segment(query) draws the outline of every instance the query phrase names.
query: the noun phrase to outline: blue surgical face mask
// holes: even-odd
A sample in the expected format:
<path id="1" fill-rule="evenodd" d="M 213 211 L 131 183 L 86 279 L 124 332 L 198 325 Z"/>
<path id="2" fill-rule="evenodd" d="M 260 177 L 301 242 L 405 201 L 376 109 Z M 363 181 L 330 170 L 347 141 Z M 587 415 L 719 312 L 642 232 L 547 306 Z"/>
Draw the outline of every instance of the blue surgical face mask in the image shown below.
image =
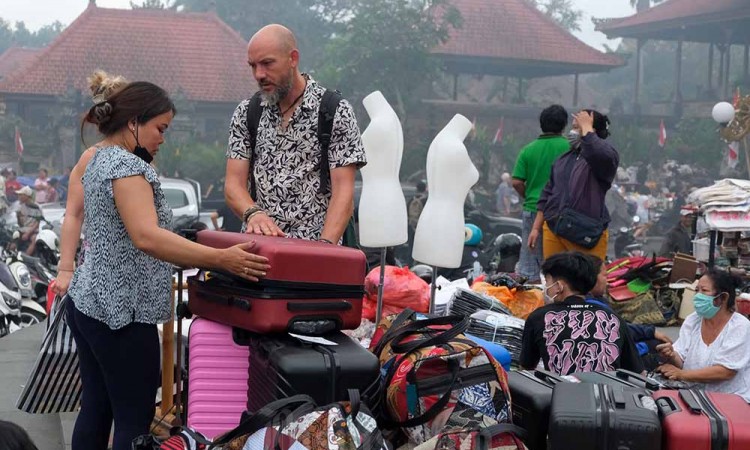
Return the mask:
<path id="1" fill-rule="evenodd" d="M 710 319 L 714 317 L 719 311 L 720 307 L 714 305 L 714 301 L 720 294 L 715 296 L 711 296 L 703 293 L 696 293 L 693 299 L 695 310 L 697 314 L 701 317 L 706 319 Z"/>

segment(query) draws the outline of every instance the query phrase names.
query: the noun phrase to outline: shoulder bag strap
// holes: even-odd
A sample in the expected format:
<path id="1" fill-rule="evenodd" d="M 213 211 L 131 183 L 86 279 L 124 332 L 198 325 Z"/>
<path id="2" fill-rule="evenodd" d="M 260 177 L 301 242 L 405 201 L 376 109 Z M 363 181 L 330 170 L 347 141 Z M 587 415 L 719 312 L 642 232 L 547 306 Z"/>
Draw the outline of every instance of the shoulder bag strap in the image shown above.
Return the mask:
<path id="1" fill-rule="evenodd" d="M 257 199 L 257 195 L 255 181 L 254 179 L 252 165 L 255 159 L 255 151 L 257 140 L 257 133 L 263 110 L 261 103 L 261 94 L 259 90 L 250 98 L 247 111 L 246 123 L 249 135 L 250 147 L 250 161 L 251 163 L 249 176 L 250 184 L 250 193 L 251 197 L 255 202 Z"/>
<path id="2" fill-rule="evenodd" d="M 321 150 L 320 168 L 321 174 L 321 180 L 318 193 L 326 193 L 329 189 L 330 173 L 328 152 L 331 140 L 334 118 L 339 104 L 343 98 L 340 92 L 333 90 L 326 90 L 321 101 L 318 117 L 318 138 Z"/>

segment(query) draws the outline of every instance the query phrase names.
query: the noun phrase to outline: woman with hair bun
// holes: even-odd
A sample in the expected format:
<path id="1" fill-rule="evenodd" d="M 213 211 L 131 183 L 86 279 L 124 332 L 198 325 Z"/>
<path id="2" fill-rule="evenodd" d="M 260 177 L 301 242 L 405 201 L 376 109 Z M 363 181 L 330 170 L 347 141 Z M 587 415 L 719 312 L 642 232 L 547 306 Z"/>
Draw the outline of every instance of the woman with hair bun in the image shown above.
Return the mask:
<path id="1" fill-rule="evenodd" d="M 670 379 L 695 383 L 706 390 L 711 391 L 737 394 L 750 403 L 750 320 L 735 311 L 736 291 L 740 284 L 736 277 L 725 271 L 714 268 L 710 270 L 699 280 L 695 297 L 694 295 L 695 312 L 686 318 L 680 330 L 679 339 L 673 344 L 662 344 L 656 348 L 669 362 L 656 369 Z"/>
<path id="2" fill-rule="evenodd" d="M 264 276 L 269 267 L 266 259 L 250 252 L 252 242 L 224 249 L 210 248 L 188 240 L 170 231 L 172 211 L 161 188 L 160 180 L 150 163 L 164 141 L 164 135 L 176 112 L 173 102 L 162 88 L 147 82 L 132 82 L 92 107 L 81 124 L 93 123 L 104 137 L 86 165 L 82 182 L 83 211 L 87 242 L 86 261 L 75 270 L 65 305 L 66 317 L 77 346 L 82 387 L 81 407 L 72 436 L 72 450 L 105 450 L 108 446 L 110 431 L 114 422 L 113 450 L 131 450 L 133 439 L 148 432 L 153 417 L 160 370 L 160 350 L 157 325 L 171 319 L 172 265 L 214 269 L 253 281 Z"/>
<path id="3" fill-rule="evenodd" d="M 67 291 L 73 276 L 75 264 L 74 260 L 82 229 L 84 210 L 83 187 L 81 179 L 89 162 L 98 149 L 102 146 L 101 140 L 83 152 L 78 162 L 71 171 L 69 179 L 65 216 L 61 230 L 60 260 L 58 266 L 58 273 L 53 288 L 54 292 L 58 295 L 64 295 Z M 128 82 L 123 76 L 112 76 L 101 70 L 97 70 L 87 79 L 94 104 L 104 103 L 112 95 L 126 86 Z M 82 245 L 85 252 L 86 243 Z"/>
<path id="4" fill-rule="evenodd" d="M 544 259 L 564 251 L 578 251 L 605 260 L 608 246 L 608 227 L 610 216 L 605 204 L 605 198 L 614 180 L 619 163 L 619 155 L 615 148 L 608 142 L 610 122 L 608 117 L 594 110 L 583 110 L 573 116 L 573 125 L 570 134 L 571 150 L 561 155 L 553 165 L 549 180 L 541 194 L 537 206 L 537 216 L 527 243 L 533 249 L 542 234 Z"/>

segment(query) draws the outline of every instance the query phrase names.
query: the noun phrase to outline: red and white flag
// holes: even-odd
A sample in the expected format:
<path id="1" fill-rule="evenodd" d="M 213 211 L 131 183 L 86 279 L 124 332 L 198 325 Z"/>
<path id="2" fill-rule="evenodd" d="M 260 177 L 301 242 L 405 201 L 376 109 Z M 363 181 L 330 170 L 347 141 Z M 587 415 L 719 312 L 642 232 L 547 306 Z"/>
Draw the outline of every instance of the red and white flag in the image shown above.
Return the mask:
<path id="1" fill-rule="evenodd" d="M 739 105 L 741 98 L 740 88 L 738 86 L 737 88 L 733 98 L 733 106 L 737 109 Z"/>
<path id="2" fill-rule="evenodd" d="M 496 144 L 502 145 L 504 129 L 504 115 L 500 120 L 499 126 L 497 130 L 493 139 L 493 145 Z"/>
<path id="3" fill-rule="evenodd" d="M 735 141 L 728 144 L 727 153 L 727 163 L 728 167 L 732 168 L 732 169 L 736 167 L 738 163 L 739 155 L 739 142 Z"/>
<path id="4" fill-rule="evenodd" d="M 17 126 L 16 128 L 15 126 L 15 148 L 18 155 L 22 157 L 24 150 L 23 142 L 21 136 L 20 131 Z"/>
<path id="5" fill-rule="evenodd" d="M 660 123 L 659 134 L 659 138 L 658 143 L 660 147 L 664 148 L 666 144 L 667 138 L 667 134 L 663 119 Z"/>

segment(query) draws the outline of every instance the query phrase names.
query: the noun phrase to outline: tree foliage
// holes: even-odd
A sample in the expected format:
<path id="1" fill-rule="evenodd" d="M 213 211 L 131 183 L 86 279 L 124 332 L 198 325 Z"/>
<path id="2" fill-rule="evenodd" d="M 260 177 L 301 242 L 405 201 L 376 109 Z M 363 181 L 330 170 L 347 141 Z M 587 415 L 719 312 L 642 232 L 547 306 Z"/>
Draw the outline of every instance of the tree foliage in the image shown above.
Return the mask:
<path id="1" fill-rule="evenodd" d="M 221 19 L 247 39 L 262 27 L 269 24 L 278 23 L 288 27 L 295 32 L 302 57 L 302 69 L 314 72 L 323 62 L 324 49 L 329 40 L 338 30 L 337 23 L 341 16 L 348 13 L 350 0 L 217 0 L 214 6 L 204 0 L 174 0 L 172 7 L 184 11 L 203 12 L 213 8 Z"/>
<path id="2" fill-rule="evenodd" d="M 0 54 L 9 48 L 14 46 L 35 48 L 42 47 L 50 43 L 64 28 L 63 24 L 58 21 L 44 26 L 38 30 L 33 32 L 28 29 L 23 21 L 16 22 L 14 26 L 0 17 Z"/>
<path id="3" fill-rule="evenodd" d="M 573 0 L 527 0 L 547 15 L 564 28 L 570 31 L 581 31 L 580 25 L 583 15 L 582 11 L 575 8 Z"/>

